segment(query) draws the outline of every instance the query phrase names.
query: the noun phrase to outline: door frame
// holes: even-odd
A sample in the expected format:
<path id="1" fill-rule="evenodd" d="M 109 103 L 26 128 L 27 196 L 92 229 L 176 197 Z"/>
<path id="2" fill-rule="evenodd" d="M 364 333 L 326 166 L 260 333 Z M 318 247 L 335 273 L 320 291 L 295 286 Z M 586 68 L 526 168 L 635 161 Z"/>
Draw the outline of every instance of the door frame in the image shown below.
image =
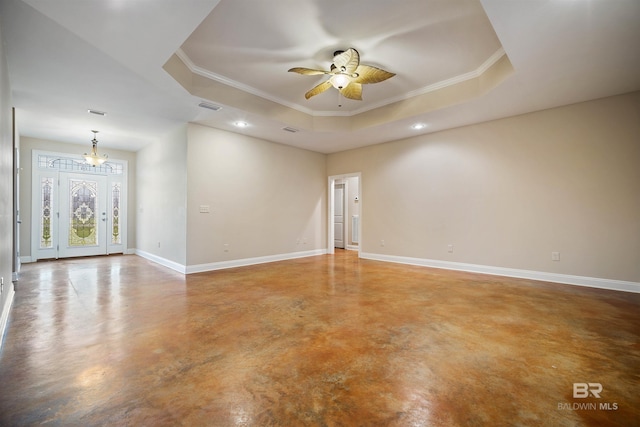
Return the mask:
<path id="1" fill-rule="evenodd" d="M 342 180 L 336 180 L 334 183 L 334 208 L 333 212 L 334 218 L 334 248 L 347 249 L 347 244 L 346 242 L 347 238 L 347 229 L 348 231 L 347 221 L 346 217 L 348 212 L 347 201 L 348 186 L 346 181 Z M 335 232 L 336 210 L 337 206 L 336 201 L 336 186 L 340 190 L 340 185 L 342 189 L 342 211 L 340 216 L 342 216 L 342 247 L 336 245 L 336 230 Z"/>
<path id="2" fill-rule="evenodd" d="M 20 226 L 21 222 L 19 190 L 20 188 L 20 163 L 19 136 L 16 131 L 16 114 L 15 107 L 12 107 L 12 125 L 12 130 L 13 162 L 13 213 L 14 217 L 13 226 L 13 250 L 12 273 L 12 281 L 14 282 L 18 281 L 21 266 L 20 251 Z"/>
<path id="3" fill-rule="evenodd" d="M 126 253 L 128 245 L 127 243 L 128 161 L 110 158 L 106 163 L 97 167 L 93 167 L 85 163 L 82 156 L 71 153 L 52 152 L 34 149 L 31 154 L 31 210 L 30 214 L 31 218 L 30 234 L 31 250 L 30 263 L 42 259 L 59 258 L 59 251 L 56 246 L 49 249 L 39 249 L 40 241 L 40 213 L 39 209 L 40 203 L 40 192 L 39 183 L 41 177 L 49 177 L 53 179 L 56 187 L 55 192 L 59 190 L 60 173 L 68 172 L 93 176 L 98 175 L 105 176 L 107 185 L 107 195 L 113 183 L 120 183 L 120 205 L 118 219 L 121 232 L 121 242 L 115 244 L 107 241 L 106 254 L 119 253 Z M 52 164 L 58 160 L 64 160 L 67 164 L 72 164 L 71 169 L 62 167 L 56 168 L 48 166 L 44 168 L 38 166 L 41 156 L 48 159 L 47 165 Z M 58 219 L 59 205 L 54 207 L 56 213 L 56 225 L 52 231 L 55 235 L 56 243 L 58 239 Z M 112 206 L 109 202 L 107 206 Z"/>
<path id="4" fill-rule="evenodd" d="M 364 238 L 362 231 L 363 215 L 364 210 L 362 203 L 362 179 L 361 172 L 356 172 L 338 175 L 333 175 L 328 177 L 328 207 L 327 216 L 328 220 L 327 233 L 327 254 L 335 254 L 334 241 L 334 219 L 333 215 L 334 209 L 334 199 L 335 195 L 334 188 L 336 181 L 340 181 L 345 179 L 354 177 L 358 178 L 358 194 L 360 207 L 358 227 L 358 234 L 359 238 L 358 247 L 358 257 L 360 257 L 362 249 Z M 346 185 L 345 187 L 345 198 L 346 196 Z M 346 232 L 345 234 L 345 239 L 347 239 Z M 345 220 L 345 224 L 348 220 L 348 219 Z"/>

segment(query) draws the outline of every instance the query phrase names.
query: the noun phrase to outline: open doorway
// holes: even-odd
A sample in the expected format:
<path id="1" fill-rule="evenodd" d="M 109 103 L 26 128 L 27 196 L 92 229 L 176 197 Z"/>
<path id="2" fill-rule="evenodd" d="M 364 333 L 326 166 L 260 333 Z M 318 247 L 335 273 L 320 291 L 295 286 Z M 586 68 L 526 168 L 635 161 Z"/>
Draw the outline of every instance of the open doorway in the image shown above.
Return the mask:
<path id="1" fill-rule="evenodd" d="M 361 192 L 362 194 L 361 175 L 359 172 L 350 174 L 338 175 L 329 177 L 328 187 L 329 191 L 328 198 L 328 224 L 327 253 L 331 254 L 335 253 L 335 248 L 342 248 L 356 251 L 360 254 L 362 230 L 361 229 L 362 217 Z"/>

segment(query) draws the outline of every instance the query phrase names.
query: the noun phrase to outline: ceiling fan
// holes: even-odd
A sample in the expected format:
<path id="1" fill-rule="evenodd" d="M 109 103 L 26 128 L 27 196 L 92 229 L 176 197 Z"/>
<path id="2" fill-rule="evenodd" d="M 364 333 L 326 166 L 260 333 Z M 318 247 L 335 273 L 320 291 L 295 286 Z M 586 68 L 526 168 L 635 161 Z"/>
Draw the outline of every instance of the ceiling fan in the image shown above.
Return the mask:
<path id="1" fill-rule="evenodd" d="M 304 94 L 306 99 L 308 99 L 327 90 L 333 86 L 346 98 L 357 100 L 362 100 L 362 84 L 368 84 L 381 82 L 395 76 L 395 74 L 372 66 L 360 64 L 360 56 L 357 50 L 352 47 L 345 51 L 335 51 L 333 61 L 330 71 L 318 70 L 300 67 L 290 68 L 288 72 L 294 72 L 305 75 L 331 75 L 329 79 L 319 84 Z"/>

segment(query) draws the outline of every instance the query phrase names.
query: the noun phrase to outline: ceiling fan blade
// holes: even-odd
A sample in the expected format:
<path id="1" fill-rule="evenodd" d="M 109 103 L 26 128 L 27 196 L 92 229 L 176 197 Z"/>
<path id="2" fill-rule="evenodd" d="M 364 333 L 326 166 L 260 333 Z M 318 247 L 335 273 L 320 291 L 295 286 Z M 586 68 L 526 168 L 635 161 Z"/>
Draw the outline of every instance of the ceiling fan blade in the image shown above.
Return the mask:
<path id="1" fill-rule="evenodd" d="M 341 89 L 339 89 L 341 94 L 346 98 L 357 100 L 362 100 L 362 85 L 359 83 L 351 82 L 346 86 Z"/>
<path id="2" fill-rule="evenodd" d="M 364 84 L 368 84 L 381 82 L 395 76 L 395 74 L 372 66 L 364 65 L 360 65 L 355 72 L 358 76 L 353 78 L 353 82 Z"/>
<path id="3" fill-rule="evenodd" d="M 337 67 L 338 71 L 349 74 L 353 74 L 359 65 L 360 59 L 358 51 L 355 49 L 351 48 L 335 56 L 334 57 L 333 64 Z"/>
<path id="4" fill-rule="evenodd" d="M 332 83 L 328 80 L 326 81 L 321 83 L 316 86 L 307 92 L 305 94 L 305 98 L 308 99 L 327 90 L 332 87 Z"/>
<path id="5" fill-rule="evenodd" d="M 294 72 L 305 75 L 313 75 L 330 74 L 328 71 L 318 70 L 301 67 L 296 67 L 289 69 L 288 72 Z"/>

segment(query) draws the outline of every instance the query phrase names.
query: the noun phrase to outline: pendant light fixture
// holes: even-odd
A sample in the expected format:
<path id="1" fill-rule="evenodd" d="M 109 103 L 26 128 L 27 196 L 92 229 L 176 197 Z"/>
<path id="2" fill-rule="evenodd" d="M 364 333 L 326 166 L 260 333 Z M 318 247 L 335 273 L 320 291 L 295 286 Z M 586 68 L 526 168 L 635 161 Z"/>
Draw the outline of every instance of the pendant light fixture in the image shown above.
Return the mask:
<path id="1" fill-rule="evenodd" d="M 95 167 L 101 165 L 106 161 L 108 157 L 106 154 L 98 155 L 97 148 L 97 144 L 98 142 L 96 137 L 98 132 L 97 130 L 92 130 L 94 137 L 92 141 L 92 148 L 90 154 L 85 153 L 84 156 L 86 163 Z"/>

